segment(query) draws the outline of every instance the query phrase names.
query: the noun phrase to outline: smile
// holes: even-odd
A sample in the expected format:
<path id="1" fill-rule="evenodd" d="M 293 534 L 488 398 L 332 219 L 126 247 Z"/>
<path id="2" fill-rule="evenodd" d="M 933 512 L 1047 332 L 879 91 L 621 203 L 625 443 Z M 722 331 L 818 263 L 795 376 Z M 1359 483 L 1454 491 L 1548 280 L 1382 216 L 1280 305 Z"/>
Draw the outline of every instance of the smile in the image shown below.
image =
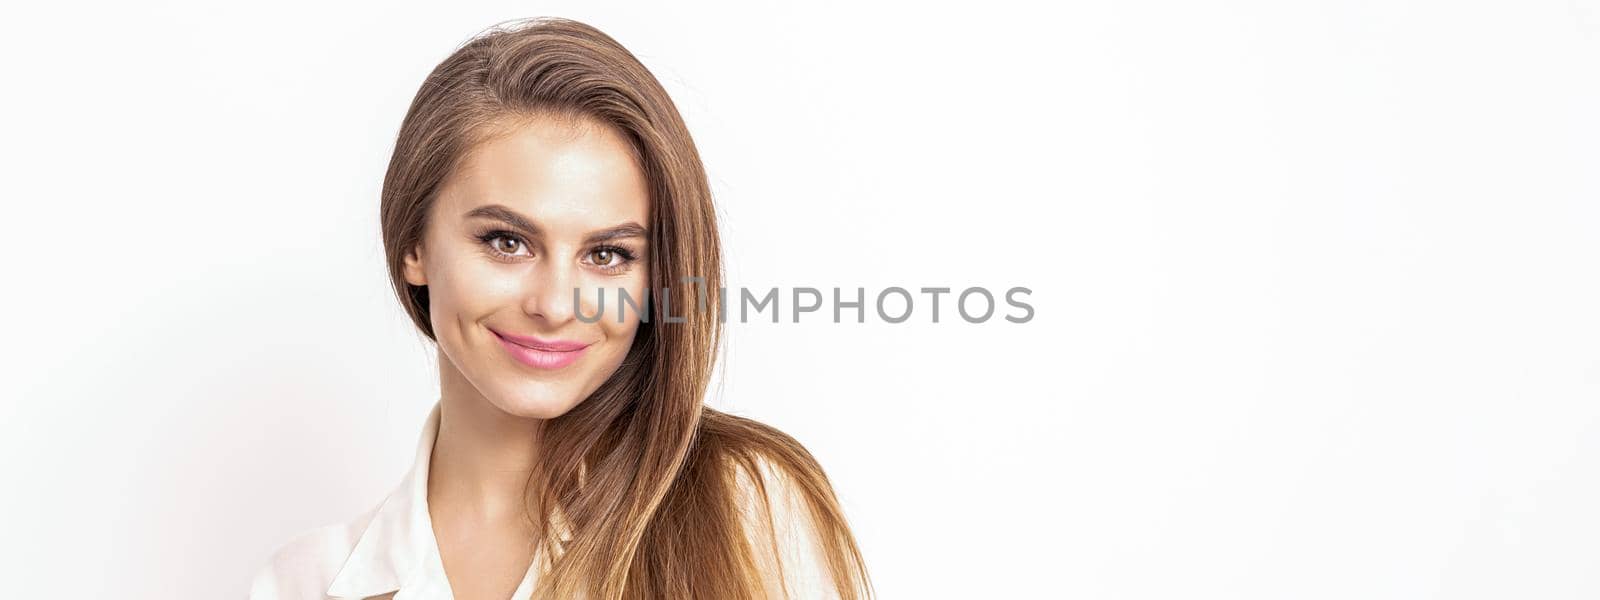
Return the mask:
<path id="1" fill-rule="evenodd" d="M 526 365 L 540 369 L 553 370 L 562 368 L 576 362 L 584 353 L 591 344 L 585 344 L 570 342 L 546 342 L 515 336 L 517 343 L 497 332 L 490 330 L 500 344 L 512 358 Z M 534 347 L 526 344 L 537 344 L 541 347 Z"/>

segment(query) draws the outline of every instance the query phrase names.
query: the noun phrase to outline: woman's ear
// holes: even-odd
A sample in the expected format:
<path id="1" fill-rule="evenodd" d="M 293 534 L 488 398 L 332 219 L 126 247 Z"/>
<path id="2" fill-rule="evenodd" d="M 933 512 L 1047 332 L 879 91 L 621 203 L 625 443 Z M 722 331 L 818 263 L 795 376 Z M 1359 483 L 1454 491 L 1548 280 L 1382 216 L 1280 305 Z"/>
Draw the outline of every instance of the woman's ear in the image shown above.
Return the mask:
<path id="1" fill-rule="evenodd" d="M 424 286 L 428 285 L 424 269 L 422 267 L 422 245 L 419 243 L 406 253 L 404 260 L 404 277 L 407 283 L 416 286 Z"/>

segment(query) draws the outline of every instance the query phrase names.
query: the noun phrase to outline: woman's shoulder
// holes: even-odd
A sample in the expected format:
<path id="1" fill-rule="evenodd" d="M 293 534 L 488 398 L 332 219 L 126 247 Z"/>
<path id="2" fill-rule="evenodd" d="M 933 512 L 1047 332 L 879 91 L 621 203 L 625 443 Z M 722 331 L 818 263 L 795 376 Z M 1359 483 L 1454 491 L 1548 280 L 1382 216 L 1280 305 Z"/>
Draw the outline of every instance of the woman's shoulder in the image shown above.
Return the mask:
<path id="1" fill-rule="evenodd" d="M 250 584 L 249 600 L 269 600 L 295 598 L 324 598 L 326 591 L 353 550 L 362 533 L 375 515 L 375 507 L 349 521 L 328 524 L 297 532 L 276 548 L 265 563 L 258 568 Z"/>
<path id="2" fill-rule="evenodd" d="M 707 430 L 709 441 L 732 472 L 741 526 L 759 572 L 771 576 L 764 582 L 769 598 L 839 598 L 827 557 L 835 544 L 833 528 L 821 524 L 843 516 L 832 514 L 838 502 L 818 460 L 794 437 L 775 427 L 749 418 L 716 412 Z"/>
<path id="3" fill-rule="evenodd" d="M 826 581 L 826 567 L 821 558 L 826 553 L 810 504 L 793 475 L 769 457 L 758 456 L 750 463 L 741 463 L 735 468 L 739 513 L 747 541 L 755 552 L 762 571 L 769 573 L 787 572 L 792 580 L 796 575 L 803 582 Z"/>
<path id="4" fill-rule="evenodd" d="M 791 506 L 805 497 L 803 486 L 809 482 L 828 488 L 827 479 L 819 462 L 798 439 L 778 428 L 751 418 L 706 408 L 700 438 L 700 449 L 732 472 L 743 500 L 755 504 L 784 504 L 776 501 L 784 500 Z M 831 496 L 832 490 L 827 488 L 826 493 Z"/>
<path id="5" fill-rule="evenodd" d="M 731 472 L 744 508 L 766 507 L 774 509 L 792 508 L 803 501 L 805 495 L 800 487 L 806 479 L 826 481 L 820 464 L 800 441 L 778 428 L 748 417 L 707 409 L 700 441 L 703 451 Z"/>

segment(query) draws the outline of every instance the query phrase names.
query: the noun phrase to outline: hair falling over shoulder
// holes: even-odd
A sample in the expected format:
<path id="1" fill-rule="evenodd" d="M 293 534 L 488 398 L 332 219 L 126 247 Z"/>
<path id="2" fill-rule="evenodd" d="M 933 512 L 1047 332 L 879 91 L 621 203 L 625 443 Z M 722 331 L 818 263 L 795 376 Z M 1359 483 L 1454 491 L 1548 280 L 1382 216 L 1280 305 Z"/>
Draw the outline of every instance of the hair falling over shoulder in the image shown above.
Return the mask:
<path id="1" fill-rule="evenodd" d="M 667 324 L 659 315 L 641 324 L 627 359 L 599 389 L 567 413 L 544 423 L 539 461 L 528 481 L 528 507 L 543 565 L 533 597 L 546 600 L 701 599 L 748 599 L 784 597 L 784 568 L 772 529 L 756 526 L 783 497 L 793 497 L 813 543 L 830 594 L 843 599 L 871 598 L 873 591 L 862 556 L 822 467 L 796 439 L 766 424 L 714 410 L 703 403 L 722 335 L 721 323 L 712 315 Z M 404 117 L 382 188 L 380 223 L 393 290 L 421 333 L 433 340 L 426 287 L 407 284 L 402 272 L 405 253 L 421 241 L 435 191 L 475 145 L 536 115 L 583 119 L 614 128 L 629 142 L 650 186 L 650 290 L 668 290 L 672 298 L 720 306 L 721 250 L 714 207 L 702 161 L 678 110 L 656 78 L 623 46 L 594 27 L 566 19 L 541 18 L 499 23 L 460 46 L 427 76 Z"/>

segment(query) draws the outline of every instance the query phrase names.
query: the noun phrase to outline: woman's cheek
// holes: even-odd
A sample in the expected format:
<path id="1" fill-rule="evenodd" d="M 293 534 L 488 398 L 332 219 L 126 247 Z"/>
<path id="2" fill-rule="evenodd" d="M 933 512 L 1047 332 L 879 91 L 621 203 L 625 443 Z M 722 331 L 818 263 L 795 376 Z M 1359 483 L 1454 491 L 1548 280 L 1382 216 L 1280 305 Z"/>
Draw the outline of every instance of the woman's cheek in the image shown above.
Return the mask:
<path id="1" fill-rule="evenodd" d="M 641 274 L 630 278 L 623 285 L 621 289 L 625 289 L 629 295 L 638 305 L 637 309 L 624 303 L 619 302 L 620 310 L 625 311 L 624 318 L 620 323 L 614 320 L 609 324 L 614 328 L 613 335 L 620 337 L 629 335 L 639 326 L 643 311 L 649 310 L 645 301 L 647 290 L 645 275 Z M 659 298 L 652 297 L 648 299 L 653 303 L 659 302 Z"/>

